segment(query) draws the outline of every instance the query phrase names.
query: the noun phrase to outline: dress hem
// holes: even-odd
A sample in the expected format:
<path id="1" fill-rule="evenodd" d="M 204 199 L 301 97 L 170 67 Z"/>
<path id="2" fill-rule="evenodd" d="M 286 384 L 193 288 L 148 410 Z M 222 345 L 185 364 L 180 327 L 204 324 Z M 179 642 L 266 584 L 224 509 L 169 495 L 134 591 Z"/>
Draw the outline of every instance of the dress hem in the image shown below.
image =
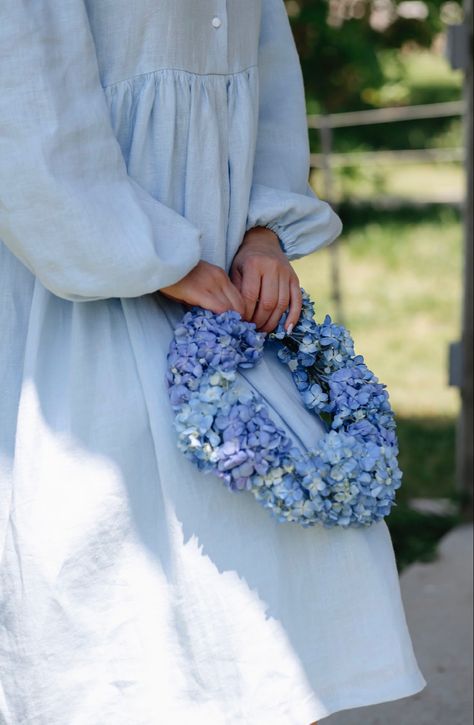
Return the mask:
<path id="1" fill-rule="evenodd" d="M 391 680 L 389 684 L 384 688 L 377 687 L 377 690 L 365 690 L 359 687 L 346 690 L 338 696 L 322 698 L 319 707 L 309 704 L 303 708 L 292 710 L 292 722 L 298 720 L 298 725 L 311 725 L 338 712 L 389 702 L 411 696 L 421 691 L 426 687 L 427 682 L 419 670 L 409 675 L 405 674 L 395 681 Z"/>

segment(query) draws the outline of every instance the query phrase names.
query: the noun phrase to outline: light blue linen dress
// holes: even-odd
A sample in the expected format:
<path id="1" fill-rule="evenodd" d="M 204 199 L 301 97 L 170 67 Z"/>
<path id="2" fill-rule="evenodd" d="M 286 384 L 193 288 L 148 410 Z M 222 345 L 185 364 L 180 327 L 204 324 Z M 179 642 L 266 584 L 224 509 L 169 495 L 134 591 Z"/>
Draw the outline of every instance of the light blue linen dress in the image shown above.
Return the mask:
<path id="1" fill-rule="evenodd" d="M 385 521 L 364 530 L 329 530 L 279 523 L 247 493 L 230 493 L 219 480 L 200 473 L 178 452 L 164 380 L 167 348 L 183 307 L 152 293 L 184 276 L 201 258 L 228 269 L 246 229 L 260 224 L 276 230 L 290 259 L 305 255 L 333 241 L 341 231 L 340 219 L 308 186 L 309 154 L 301 71 L 283 0 L 3 0 L 0 11 L 0 559 L 0 721 L 11 725 L 306 725 L 335 711 L 411 695 L 426 685 L 416 662 L 402 604 L 392 544 Z M 302 408 L 289 375 L 269 350 L 260 366 L 245 377 L 267 400 L 277 421 L 308 446 L 322 434 L 322 426 Z"/>

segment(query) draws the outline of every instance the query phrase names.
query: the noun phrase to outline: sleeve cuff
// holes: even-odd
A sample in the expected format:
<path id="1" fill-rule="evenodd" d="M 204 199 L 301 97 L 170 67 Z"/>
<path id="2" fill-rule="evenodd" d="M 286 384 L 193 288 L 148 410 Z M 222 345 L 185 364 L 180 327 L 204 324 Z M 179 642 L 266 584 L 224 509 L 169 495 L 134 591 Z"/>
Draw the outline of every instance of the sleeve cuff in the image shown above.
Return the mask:
<path id="1" fill-rule="evenodd" d="M 259 184 L 252 185 L 249 207 L 246 225 L 246 230 L 256 226 L 263 226 L 273 230 L 280 240 L 280 244 L 290 260 L 300 258 L 328 245 L 338 237 L 342 230 L 342 221 L 329 204 L 317 197 L 308 182 L 306 193 L 301 194 L 269 187 Z"/>

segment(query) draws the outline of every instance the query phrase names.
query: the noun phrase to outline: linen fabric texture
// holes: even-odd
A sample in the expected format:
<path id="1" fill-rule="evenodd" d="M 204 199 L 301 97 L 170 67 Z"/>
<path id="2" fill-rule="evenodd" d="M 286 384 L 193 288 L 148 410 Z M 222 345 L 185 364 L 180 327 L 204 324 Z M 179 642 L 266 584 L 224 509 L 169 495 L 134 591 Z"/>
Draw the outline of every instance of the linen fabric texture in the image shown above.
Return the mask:
<path id="1" fill-rule="evenodd" d="M 426 684 L 415 657 L 403 607 L 391 538 L 384 520 L 365 530 L 329 530 L 279 523 L 249 495 L 231 493 L 218 480 L 200 473 L 178 452 L 165 383 L 166 355 L 172 332 L 185 309 L 155 292 L 183 277 L 201 258 L 228 269 L 246 230 L 259 224 L 275 230 L 290 260 L 334 242 L 342 230 L 339 216 L 308 186 L 309 150 L 301 69 L 283 0 L 62 0 L 2 0 L 0 18 L 0 720 L 8 725 L 157 725 L 306 725 L 339 710 L 412 695 Z M 324 433 L 321 423 L 302 407 L 289 374 L 269 349 L 259 367 L 244 373 L 247 382 L 265 398 L 274 417 L 296 440 L 309 447 Z"/>

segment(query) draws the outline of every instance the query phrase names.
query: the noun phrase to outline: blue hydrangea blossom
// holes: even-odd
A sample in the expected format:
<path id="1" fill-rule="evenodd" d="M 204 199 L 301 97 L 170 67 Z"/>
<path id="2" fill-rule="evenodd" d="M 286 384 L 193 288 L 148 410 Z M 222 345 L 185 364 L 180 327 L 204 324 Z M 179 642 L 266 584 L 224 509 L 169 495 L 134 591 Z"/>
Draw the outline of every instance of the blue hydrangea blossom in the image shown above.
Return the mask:
<path id="1" fill-rule="evenodd" d="M 386 389 L 366 366 L 362 355 L 355 355 L 353 341 L 346 327 L 332 322 L 328 314 L 320 325 L 314 318 L 314 304 L 303 289 L 303 306 L 299 321 L 289 336 L 284 329 L 287 312 L 283 315 L 276 330 L 269 334 L 257 332 L 254 324 L 244 321 L 237 312 L 229 311 L 218 315 L 196 307 L 187 312 L 175 331 L 168 355 L 167 385 L 178 435 L 178 447 L 201 471 L 215 473 L 231 491 L 248 490 L 280 522 L 296 522 L 306 527 L 319 523 L 327 527 L 368 526 L 389 514 L 402 478 L 398 463 L 398 446 L 395 421 Z M 327 431 L 311 450 L 301 451 L 272 419 L 261 397 L 247 386 L 237 370 L 259 364 L 267 338 L 279 341 L 278 359 L 289 367 L 303 404 L 326 423 Z"/>

